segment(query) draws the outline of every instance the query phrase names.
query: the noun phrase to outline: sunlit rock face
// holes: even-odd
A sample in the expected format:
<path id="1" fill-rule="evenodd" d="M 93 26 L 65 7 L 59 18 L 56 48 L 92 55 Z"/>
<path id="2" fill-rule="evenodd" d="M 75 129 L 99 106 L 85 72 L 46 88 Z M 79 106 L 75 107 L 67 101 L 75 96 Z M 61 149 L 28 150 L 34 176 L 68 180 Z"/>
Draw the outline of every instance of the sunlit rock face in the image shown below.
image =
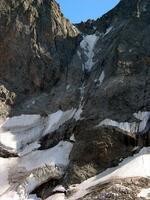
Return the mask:
<path id="1" fill-rule="evenodd" d="M 1 18 L 0 27 L 0 34 L 1 40 L 0 53 L 1 57 L 0 64 L 1 65 L 0 74 L 1 83 L 7 86 L 7 89 L 12 91 L 18 94 L 18 100 L 27 96 L 41 90 L 51 89 L 61 78 L 61 76 L 66 74 L 67 66 L 71 59 L 76 47 L 76 38 L 79 33 L 76 27 L 75 27 L 66 19 L 65 19 L 60 11 L 59 5 L 54 0 L 47 0 L 35 1 L 31 0 L 13 1 L 2 0 L 0 3 Z M 16 74 L 19 74 L 18 78 L 16 80 Z M 8 36 L 9 40 L 5 40 Z M 20 12 L 17 12 L 19 8 Z"/>
<path id="2" fill-rule="evenodd" d="M 116 7 L 97 20 L 91 20 L 74 25 L 64 17 L 57 2 L 53 0 L 11 0 L 0 0 L 0 7 L 0 129 L 0 200 L 33 200 L 46 199 L 50 200 L 79 199 L 123 199 L 128 200 L 130 196 L 133 200 L 141 198 L 148 199 L 149 175 L 150 116 L 150 39 L 149 35 L 150 29 L 149 23 L 150 17 L 150 0 L 121 0 Z"/>

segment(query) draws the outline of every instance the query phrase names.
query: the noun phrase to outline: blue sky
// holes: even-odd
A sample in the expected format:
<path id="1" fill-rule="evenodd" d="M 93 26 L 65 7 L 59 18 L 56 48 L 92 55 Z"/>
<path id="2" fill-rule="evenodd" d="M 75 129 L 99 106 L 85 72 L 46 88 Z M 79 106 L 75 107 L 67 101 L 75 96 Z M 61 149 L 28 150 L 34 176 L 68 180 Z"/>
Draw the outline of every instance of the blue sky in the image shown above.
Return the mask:
<path id="1" fill-rule="evenodd" d="M 75 23 L 83 21 L 85 21 L 90 18 L 91 19 L 95 19 L 101 16 L 114 7 L 120 1 L 118 0 L 56 0 L 60 5 L 63 13 L 71 22 Z"/>

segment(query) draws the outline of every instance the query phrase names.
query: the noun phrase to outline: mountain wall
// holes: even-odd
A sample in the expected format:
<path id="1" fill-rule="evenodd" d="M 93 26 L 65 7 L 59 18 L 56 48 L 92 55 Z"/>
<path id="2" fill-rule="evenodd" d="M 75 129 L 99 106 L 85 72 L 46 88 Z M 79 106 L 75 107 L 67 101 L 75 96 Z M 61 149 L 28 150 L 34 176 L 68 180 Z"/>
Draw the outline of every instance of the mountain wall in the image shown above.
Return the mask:
<path id="1" fill-rule="evenodd" d="M 115 190 L 120 199 L 125 190 L 124 199 L 139 199 L 138 194 L 139 190 L 145 189 L 149 182 L 148 178 L 150 171 L 146 168 L 149 164 L 150 126 L 150 39 L 149 35 L 150 29 L 150 4 L 149 0 L 121 0 L 117 6 L 100 18 L 77 24 L 73 24 L 63 16 L 59 6 L 55 0 L 0 0 L 0 7 L 0 161 L 5 168 L 0 166 L 0 176 L 4 177 L 0 187 L 0 199 L 5 200 L 9 197 L 20 200 L 29 198 L 29 193 L 34 192 L 43 199 L 52 196 L 47 200 L 56 199 L 54 194 L 63 196 L 61 200 L 68 199 L 75 200 L 80 192 L 80 184 L 73 189 L 73 185 L 81 183 L 81 187 L 86 183 L 84 194 L 80 194 L 77 198 L 90 199 L 112 199 L 111 192 Z M 141 156 L 145 158 L 144 164 L 140 165 L 135 176 L 131 173 L 131 177 L 122 176 L 119 170 L 114 172 L 119 178 L 114 180 L 113 174 L 102 182 L 101 175 L 107 169 L 118 170 L 117 165 L 127 157 L 132 156 L 138 153 L 132 160 L 134 165 L 128 165 L 133 173 L 136 159 L 141 163 Z M 100 173 L 100 179 L 92 185 L 90 178 Z M 140 173 L 142 166 L 147 170 L 144 175 Z M 134 179 L 138 184 L 132 183 L 130 177 Z M 124 188 L 117 189 L 122 182 Z M 11 168 L 15 165 L 16 171 Z M 107 195 L 103 196 L 102 190 Z M 112 187 L 113 181 L 116 187 Z M 132 187 L 132 191 L 126 187 Z M 90 187 L 94 187 L 92 192 Z"/>

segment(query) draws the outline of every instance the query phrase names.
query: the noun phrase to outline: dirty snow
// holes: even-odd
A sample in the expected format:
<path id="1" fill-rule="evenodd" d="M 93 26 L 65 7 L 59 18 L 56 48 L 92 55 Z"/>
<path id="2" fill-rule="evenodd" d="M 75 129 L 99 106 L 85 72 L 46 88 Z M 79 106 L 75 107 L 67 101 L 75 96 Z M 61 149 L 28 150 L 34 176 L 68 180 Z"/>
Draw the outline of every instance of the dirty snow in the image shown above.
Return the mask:
<path id="1" fill-rule="evenodd" d="M 75 186 L 73 189 L 75 192 L 72 196 L 67 199 L 70 200 L 75 200 L 80 198 L 84 196 L 90 192 L 90 188 L 101 183 L 103 183 L 113 179 L 114 178 L 119 178 L 138 177 L 144 177 L 148 178 L 150 175 L 150 147 L 146 148 L 144 148 L 137 154 L 133 156 L 123 160 L 123 161 L 119 166 L 112 168 L 110 168 L 106 170 L 98 175 L 88 179 L 80 184 Z"/>
<path id="2" fill-rule="evenodd" d="M 146 129 L 147 123 L 150 117 L 150 112 L 143 112 L 139 111 L 138 113 L 134 113 L 133 115 L 135 118 L 140 120 L 140 122 L 131 122 L 133 123 L 125 122 L 120 122 L 114 121 L 110 119 L 106 119 L 99 123 L 100 124 L 96 127 L 103 126 L 111 126 L 116 127 L 122 130 L 127 132 L 134 133 L 142 132 Z"/>
<path id="3" fill-rule="evenodd" d="M 93 35 L 88 35 L 83 37 L 83 39 L 80 44 L 81 49 L 83 49 L 84 53 L 86 56 L 87 57 L 85 62 L 84 65 L 84 69 L 88 70 L 89 71 L 90 71 L 94 64 L 93 60 L 94 56 L 94 48 L 98 39 L 98 36 L 95 34 L 91 34 Z"/>
<path id="4" fill-rule="evenodd" d="M 98 80 L 99 80 L 100 84 L 101 85 L 105 77 L 105 74 L 103 70 L 102 72 Z"/>

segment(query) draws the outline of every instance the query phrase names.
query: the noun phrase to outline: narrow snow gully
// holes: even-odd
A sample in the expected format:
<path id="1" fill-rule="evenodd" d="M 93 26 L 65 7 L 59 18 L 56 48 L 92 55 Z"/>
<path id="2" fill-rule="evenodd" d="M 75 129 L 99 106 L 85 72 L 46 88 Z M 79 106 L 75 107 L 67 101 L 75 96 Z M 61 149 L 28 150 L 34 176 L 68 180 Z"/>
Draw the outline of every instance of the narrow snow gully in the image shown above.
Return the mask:
<path id="1" fill-rule="evenodd" d="M 99 38 L 99 36 L 95 34 L 91 34 L 93 35 L 89 35 L 83 36 L 83 39 L 80 44 L 81 51 L 81 55 L 82 55 L 84 61 L 82 69 L 84 70 L 91 71 L 92 68 L 94 64 L 93 57 L 94 59 L 94 49 L 97 42 Z"/>

